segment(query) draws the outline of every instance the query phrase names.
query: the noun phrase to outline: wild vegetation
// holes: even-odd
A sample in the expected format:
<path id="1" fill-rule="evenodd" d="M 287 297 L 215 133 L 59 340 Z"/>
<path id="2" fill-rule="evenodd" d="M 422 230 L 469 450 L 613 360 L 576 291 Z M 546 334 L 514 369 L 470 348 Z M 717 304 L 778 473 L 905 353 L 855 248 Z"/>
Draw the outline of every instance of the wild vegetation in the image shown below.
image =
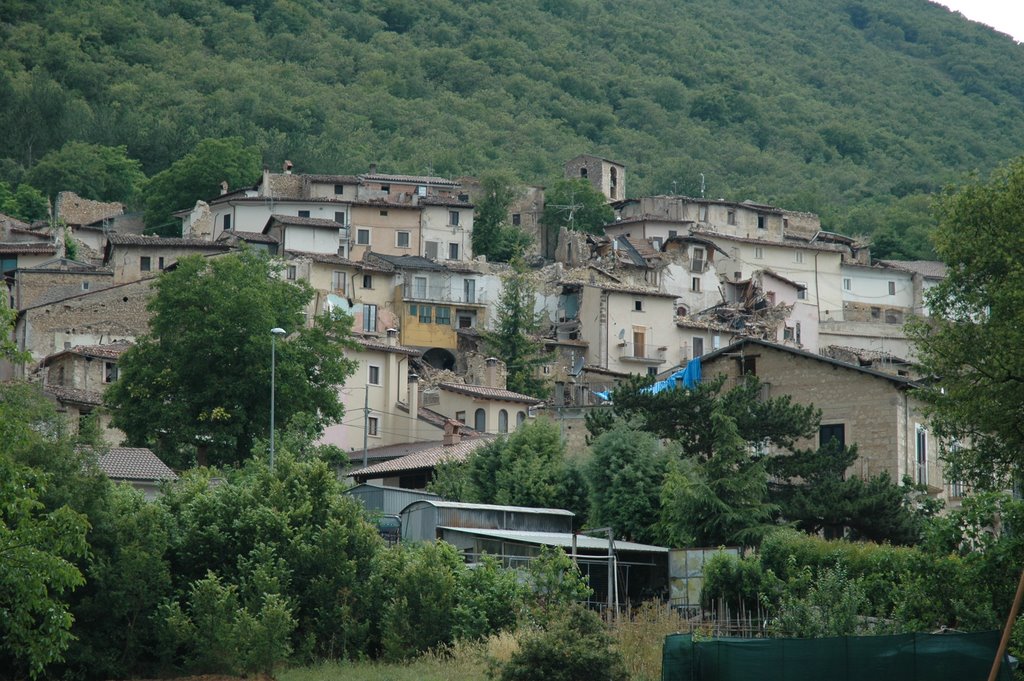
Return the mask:
<path id="1" fill-rule="evenodd" d="M 122 148 L 148 178 L 163 172 L 205 138 L 240 137 L 274 168 L 287 158 L 305 172 L 363 172 L 372 161 L 391 171 L 456 176 L 504 169 L 525 182 L 548 183 L 560 176 L 562 161 L 588 151 L 626 162 L 629 196 L 668 192 L 717 197 L 758 200 L 821 214 L 826 229 L 875 234 L 879 255 L 927 256 L 930 195 L 968 170 L 989 170 L 1024 147 L 1024 53 L 1010 38 L 963 20 L 927 0 L 857 0 L 824 4 L 808 0 L 718 2 L 535 0 L 514 3 L 394 0 L 349 3 L 330 0 L 80 0 L 8 0 L 0 18 L 0 177 L 13 191 L 24 182 L 49 194 L 36 164 L 74 157 L 70 142 Z"/>

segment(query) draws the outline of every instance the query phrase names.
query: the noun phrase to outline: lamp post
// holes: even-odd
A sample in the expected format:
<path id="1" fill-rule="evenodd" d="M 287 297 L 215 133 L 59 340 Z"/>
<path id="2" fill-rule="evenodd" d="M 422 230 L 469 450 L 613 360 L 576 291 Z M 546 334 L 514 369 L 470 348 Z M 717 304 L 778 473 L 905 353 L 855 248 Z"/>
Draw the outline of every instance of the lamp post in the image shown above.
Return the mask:
<path id="1" fill-rule="evenodd" d="M 272 355 L 270 392 L 270 429 L 269 452 L 269 466 L 272 471 L 274 466 L 275 440 L 275 384 L 276 362 L 276 337 L 285 335 L 285 330 L 279 327 L 275 327 L 270 330 L 272 337 Z"/>

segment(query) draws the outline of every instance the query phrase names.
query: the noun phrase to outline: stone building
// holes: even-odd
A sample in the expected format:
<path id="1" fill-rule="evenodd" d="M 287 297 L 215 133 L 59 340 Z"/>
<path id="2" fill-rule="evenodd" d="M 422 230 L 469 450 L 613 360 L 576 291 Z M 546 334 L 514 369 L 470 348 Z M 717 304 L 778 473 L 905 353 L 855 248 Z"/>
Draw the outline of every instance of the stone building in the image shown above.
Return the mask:
<path id="1" fill-rule="evenodd" d="M 569 179 L 581 179 L 590 183 L 595 190 L 601 193 L 611 202 L 618 201 L 626 198 L 625 183 L 625 166 L 619 162 L 592 155 L 583 154 L 566 162 L 564 167 L 565 177 Z"/>

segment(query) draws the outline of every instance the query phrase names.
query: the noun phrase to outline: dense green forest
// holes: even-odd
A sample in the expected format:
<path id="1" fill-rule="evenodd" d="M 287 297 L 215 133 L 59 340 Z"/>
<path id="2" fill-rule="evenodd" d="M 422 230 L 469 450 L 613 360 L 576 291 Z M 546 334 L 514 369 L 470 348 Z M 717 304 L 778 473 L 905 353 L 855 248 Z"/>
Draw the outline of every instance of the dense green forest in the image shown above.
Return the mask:
<path id="1" fill-rule="evenodd" d="M 587 151 L 627 163 L 629 196 L 672 191 L 698 196 L 702 172 L 709 197 L 758 200 L 821 214 L 827 228 L 856 233 L 876 233 L 915 256 L 928 251 L 929 195 L 972 170 L 986 171 L 1024 149 L 1024 46 L 924 0 L 848 0 L 839 2 L 735 0 L 523 0 L 516 3 L 456 0 L 0 0 L 0 180 L 15 188 L 41 158 L 72 140 L 126 148 L 148 177 L 164 169 L 202 139 L 241 135 L 273 168 L 289 157 L 301 172 L 360 172 L 376 161 L 382 170 L 455 176 L 506 168 L 528 183 L 546 183 L 559 176 L 563 160 Z"/>

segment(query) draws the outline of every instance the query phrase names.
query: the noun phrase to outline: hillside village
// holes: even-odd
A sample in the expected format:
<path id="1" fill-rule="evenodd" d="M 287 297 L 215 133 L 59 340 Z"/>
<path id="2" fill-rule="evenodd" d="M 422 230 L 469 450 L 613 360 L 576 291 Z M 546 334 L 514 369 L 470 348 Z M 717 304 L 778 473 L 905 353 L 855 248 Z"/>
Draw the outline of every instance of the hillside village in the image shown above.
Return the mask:
<path id="1" fill-rule="evenodd" d="M 94 202 L 64 191 L 54 205 L 54 223 L 26 224 L 5 216 L 0 250 L 4 278 L 17 316 L 15 340 L 31 361 L 3 367 L 4 375 L 37 381 L 72 421 L 101 409 L 103 388 L 117 379 L 117 357 L 146 329 L 152 280 L 184 255 L 215 257 L 246 246 L 283 259 L 283 277 L 306 280 L 317 291 L 305 317 L 338 308 L 352 316 L 359 350 L 350 353 L 360 368 L 340 392 L 348 416 L 326 430 L 322 440 L 351 453 L 353 480 L 422 489 L 439 461 L 459 457 L 541 415 L 557 420 L 569 447 L 584 447 L 584 413 L 601 407 L 618 381 L 636 373 L 664 378 L 699 357 L 706 375 L 757 375 L 769 392 L 822 408 L 821 437 L 860 447 L 853 473 L 867 477 L 886 471 L 897 481 L 907 474 L 946 503 L 957 503 L 960 488 L 943 479 L 937 445 L 911 393 L 913 349 L 901 329 L 911 315 L 928 315 L 924 293 L 945 275 L 941 262 L 872 260 L 869 245 L 822 229 L 817 215 L 752 202 L 665 195 L 627 198 L 627 168 L 608 159 L 583 154 L 565 163 L 565 177 L 584 179 L 604 195 L 616 214 L 601 236 L 562 229 L 555 240 L 541 224 L 544 188 L 523 188 L 508 220 L 531 237 L 530 270 L 550 361 L 540 369 L 551 390 L 544 400 L 506 390 L 502 360 L 484 355 L 478 332 L 491 326 L 509 267 L 472 253 L 474 206 L 481 188 L 475 180 L 380 173 L 375 166 L 360 176 L 301 174 L 288 163 L 250 187 L 228 188 L 179 211 L 181 238 L 144 236 L 140 219 L 119 204 Z M 106 441 L 119 447 L 124 436 L 103 417 Z"/>

